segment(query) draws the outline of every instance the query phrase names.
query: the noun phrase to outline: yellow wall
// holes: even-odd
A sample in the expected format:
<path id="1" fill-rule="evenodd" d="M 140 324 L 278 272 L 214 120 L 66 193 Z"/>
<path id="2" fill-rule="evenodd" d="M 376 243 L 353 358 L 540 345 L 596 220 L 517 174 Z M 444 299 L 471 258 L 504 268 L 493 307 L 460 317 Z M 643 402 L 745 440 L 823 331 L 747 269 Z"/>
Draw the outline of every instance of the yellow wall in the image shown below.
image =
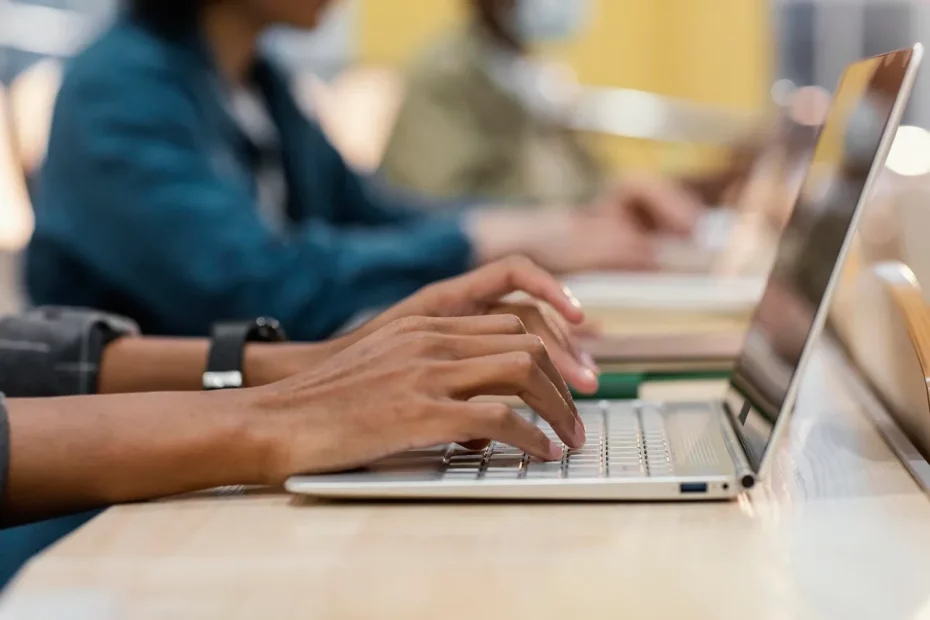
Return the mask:
<path id="1" fill-rule="evenodd" d="M 548 51 L 569 61 L 584 84 L 637 88 L 704 102 L 758 110 L 764 105 L 770 79 L 772 41 L 768 19 L 768 0 L 592 0 L 595 16 L 584 36 L 574 43 Z M 361 4 L 361 59 L 369 63 L 395 65 L 402 64 L 445 28 L 462 19 L 467 0 L 359 0 Z M 597 146 L 620 164 L 638 164 L 669 165 L 668 148 L 629 141 L 599 140 Z"/>

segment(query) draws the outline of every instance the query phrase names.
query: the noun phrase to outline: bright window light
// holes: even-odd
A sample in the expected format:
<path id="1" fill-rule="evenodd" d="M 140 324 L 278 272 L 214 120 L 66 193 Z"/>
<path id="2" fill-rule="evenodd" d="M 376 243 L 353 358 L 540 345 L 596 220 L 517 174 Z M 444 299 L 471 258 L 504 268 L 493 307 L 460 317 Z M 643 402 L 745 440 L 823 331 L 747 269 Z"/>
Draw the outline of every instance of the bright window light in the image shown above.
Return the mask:
<path id="1" fill-rule="evenodd" d="M 917 126 L 903 126 L 898 129 L 890 152 L 887 161 L 887 168 L 900 175 L 912 177 L 930 174 L 930 132 Z"/>

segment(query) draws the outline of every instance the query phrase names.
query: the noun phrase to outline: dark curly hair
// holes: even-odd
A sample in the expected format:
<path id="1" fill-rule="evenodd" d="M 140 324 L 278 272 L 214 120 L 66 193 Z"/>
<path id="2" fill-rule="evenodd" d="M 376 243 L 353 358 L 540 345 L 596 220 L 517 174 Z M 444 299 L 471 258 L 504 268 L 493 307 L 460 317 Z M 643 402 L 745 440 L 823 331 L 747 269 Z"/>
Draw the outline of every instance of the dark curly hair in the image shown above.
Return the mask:
<path id="1" fill-rule="evenodd" d="M 132 16 L 147 26 L 165 35 L 176 36 L 186 33 L 194 27 L 202 8 L 211 0 L 127 0 L 128 7 Z"/>

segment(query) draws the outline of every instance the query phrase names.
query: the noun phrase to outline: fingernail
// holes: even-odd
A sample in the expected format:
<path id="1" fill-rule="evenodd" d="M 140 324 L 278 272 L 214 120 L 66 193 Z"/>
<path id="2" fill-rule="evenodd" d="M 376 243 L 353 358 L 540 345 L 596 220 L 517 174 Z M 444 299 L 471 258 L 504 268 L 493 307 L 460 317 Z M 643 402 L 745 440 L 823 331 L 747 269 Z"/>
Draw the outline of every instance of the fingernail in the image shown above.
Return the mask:
<path id="1" fill-rule="evenodd" d="M 563 455 L 563 448 L 559 444 L 550 441 L 549 452 L 548 456 L 551 461 L 558 461 L 562 459 Z"/>
<path id="2" fill-rule="evenodd" d="M 574 433 L 577 446 L 579 448 L 583 447 L 586 442 L 586 431 L 584 426 L 580 419 L 576 419 L 575 424 Z"/>
<path id="3" fill-rule="evenodd" d="M 582 362 L 597 376 L 601 375 L 601 370 L 592 356 L 588 353 L 581 353 L 580 357 Z"/>
<path id="4" fill-rule="evenodd" d="M 563 287 L 563 292 L 569 300 L 574 307 L 578 309 L 582 309 L 582 305 L 580 301 L 574 295 L 571 290 L 567 287 Z"/>
<path id="5" fill-rule="evenodd" d="M 580 371 L 585 380 L 592 382 L 598 382 L 598 375 L 595 371 L 590 368 L 584 368 Z"/>

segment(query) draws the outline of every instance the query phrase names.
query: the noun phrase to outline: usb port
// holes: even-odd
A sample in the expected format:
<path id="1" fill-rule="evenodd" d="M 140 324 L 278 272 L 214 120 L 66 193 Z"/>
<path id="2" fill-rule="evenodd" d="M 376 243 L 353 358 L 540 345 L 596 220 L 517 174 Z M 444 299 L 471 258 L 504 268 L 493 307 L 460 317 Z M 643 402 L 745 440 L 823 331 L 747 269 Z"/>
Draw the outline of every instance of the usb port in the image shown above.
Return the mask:
<path id="1" fill-rule="evenodd" d="M 680 492 L 683 494 L 694 494 L 707 493 L 708 489 L 708 485 L 705 483 L 684 483 L 680 485 Z"/>

